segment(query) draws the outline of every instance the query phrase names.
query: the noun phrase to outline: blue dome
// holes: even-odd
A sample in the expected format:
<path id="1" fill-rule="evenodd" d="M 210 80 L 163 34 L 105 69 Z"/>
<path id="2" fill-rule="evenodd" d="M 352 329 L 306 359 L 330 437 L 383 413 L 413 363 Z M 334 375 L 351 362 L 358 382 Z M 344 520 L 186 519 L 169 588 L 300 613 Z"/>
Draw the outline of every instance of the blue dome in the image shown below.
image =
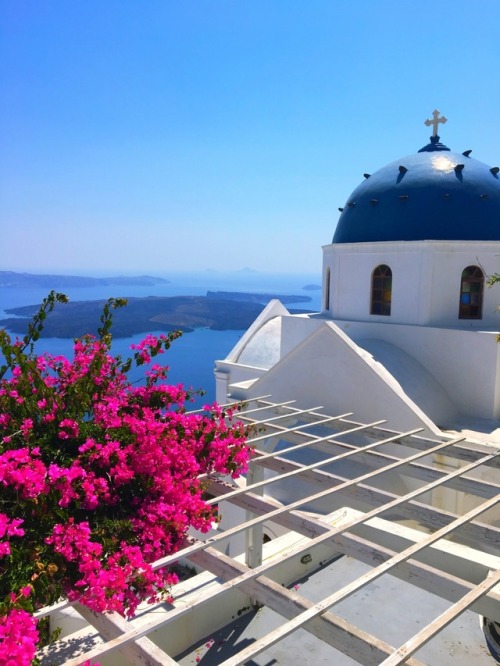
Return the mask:
<path id="1" fill-rule="evenodd" d="M 419 152 L 389 164 L 370 176 L 354 190 L 341 213 L 332 243 L 434 240 L 472 240 L 487 241 L 500 240 L 500 180 L 498 170 L 468 156 L 469 150 L 464 154 L 451 151 L 436 136 Z"/>

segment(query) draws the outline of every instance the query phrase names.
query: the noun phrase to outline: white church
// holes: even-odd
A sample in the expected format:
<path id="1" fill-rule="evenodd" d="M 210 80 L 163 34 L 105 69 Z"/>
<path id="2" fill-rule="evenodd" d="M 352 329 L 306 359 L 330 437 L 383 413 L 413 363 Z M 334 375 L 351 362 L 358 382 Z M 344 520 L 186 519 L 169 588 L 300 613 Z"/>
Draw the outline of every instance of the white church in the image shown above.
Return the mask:
<path id="1" fill-rule="evenodd" d="M 500 324 L 500 290 L 487 287 L 487 279 L 500 269 L 500 171 L 473 158 L 470 150 L 455 152 L 442 144 L 437 133 L 439 124 L 447 121 L 436 111 L 426 123 L 434 128 L 430 143 L 415 153 L 402 157 L 371 174 L 350 194 L 343 208 L 331 243 L 323 247 L 322 312 L 292 316 L 278 300 L 270 303 L 227 357 L 216 363 L 217 400 L 223 404 L 229 396 L 243 400 L 268 393 L 275 400 L 295 399 L 303 406 L 321 405 L 331 412 L 352 411 L 356 418 L 365 422 L 384 417 L 392 428 L 423 427 L 428 435 L 438 435 L 442 429 L 463 430 L 468 428 L 492 433 L 500 424 L 500 345 L 496 342 Z"/>
<path id="2" fill-rule="evenodd" d="M 100 664 L 104 666 L 263 666 L 292 664 L 350 666 L 492 666 L 500 660 L 500 346 L 498 342 L 500 290 L 487 288 L 487 278 L 500 271 L 500 170 L 442 145 L 436 130 L 446 120 L 437 110 L 426 124 L 434 128 L 429 145 L 368 175 L 346 200 L 332 242 L 323 248 L 322 311 L 294 316 L 278 301 L 271 301 L 225 360 L 216 361 L 217 400 L 221 404 L 245 401 L 237 418 L 253 428 L 248 443 L 254 449 L 246 478 L 206 478 L 208 502 L 217 505 L 219 520 L 208 534 L 191 533 L 182 548 L 154 563 L 155 568 L 181 563 L 196 573 L 172 588 L 173 602 L 142 606 L 136 617 L 128 621 L 114 613 L 98 614 L 66 601 L 38 611 L 38 617 L 49 617 L 51 629 L 63 628 L 58 640 L 39 652 L 41 666 Z"/>

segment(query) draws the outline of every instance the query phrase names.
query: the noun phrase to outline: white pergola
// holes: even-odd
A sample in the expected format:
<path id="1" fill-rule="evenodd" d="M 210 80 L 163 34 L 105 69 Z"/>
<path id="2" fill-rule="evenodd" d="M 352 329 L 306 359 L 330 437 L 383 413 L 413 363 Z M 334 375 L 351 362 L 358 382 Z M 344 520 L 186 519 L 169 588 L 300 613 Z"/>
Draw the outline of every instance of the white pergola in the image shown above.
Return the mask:
<path id="1" fill-rule="evenodd" d="M 221 479 L 211 479 L 209 490 L 223 513 L 225 506 L 238 507 L 245 519 L 225 530 L 213 533 L 204 541 L 191 538 L 183 550 L 154 563 L 157 569 L 182 559 L 211 574 L 187 595 L 175 595 L 173 605 L 153 605 L 129 622 L 114 613 L 99 616 L 78 605 L 75 609 L 89 624 L 89 629 L 60 640 L 40 654 L 42 666 L 62 663 L 73 666 L 88 660 L 105 661 L 111 655 L 118 655 L 121 664 L 180 665 L 179 649 L 161 640 L 162 633 L 188 621 L 208 604 L 228 609 L 227 623 L 231 617 L 227 595 L 236 589 L 248 597 L 256 607 L 267 607 L 279 615 L 282 622 L 220 662 L 220 666 L 256 663 L 254 659 L 301 628 L 358 663 L 368 665 L 423 664 L 417 652 L 468 609 L 500 623 L 500 535 L 498 507 L 500 500 L 500 450 L 493 445 L 468 442 L 463 438 L 433 440 L 419 436 L 418 431 L 396 432 L 385 429 L 382 421 L 362 425 L 352 420 L 350 414 L 328 416 L 319 408 L 302 410 L 292 402 L 275 404 L 266 396 L 252 399 L 236 417 L 255 428 L 250 444 L 256 448 L 244 488 Z M 387 574 L 447 600 L 447 607 L 400 644 L 392 645 L 337 613 L 336 606 Z M 325 576 L 322 600 L 310 600 L 301 587 L 295 590 L 293 577 L 285 586 L 274 576 L 278 568 L 317 567 L 313 555 L 318 548 L 327 549 L 331 559 L 343 554 L 367 565 L 355 579 L 331 587 Z M 297 536 L 282 550 L 263 556 L 263 533 L 269 523 Z M 246 550 L 243 559 L 226 554 L 228 541 L 245 534 Z M 389 598 L 386 604 L 401 604 L 401 618 L 408 612 L 407 598 Z M 279 502 L 272 488 L 280 488 L 288 500 Z M 305 663 L 298 653 L 289 663 Z M 40 615 L 54 613 L 54 608 L 41 610 Z M 331 514 L 322 510 L 331 505 Z"/>

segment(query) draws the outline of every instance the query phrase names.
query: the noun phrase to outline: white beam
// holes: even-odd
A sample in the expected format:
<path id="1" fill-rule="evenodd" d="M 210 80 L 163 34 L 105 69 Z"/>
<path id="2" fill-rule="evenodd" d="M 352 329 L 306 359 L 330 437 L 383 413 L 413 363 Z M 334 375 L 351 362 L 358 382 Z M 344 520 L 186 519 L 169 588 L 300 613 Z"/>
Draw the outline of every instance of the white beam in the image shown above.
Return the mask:
<path id="1" fill-rule="evenodd" d="M 366 666 L 376 666 L 387 656 L 393 653 L 395 648 L 333 613 L 327 612 L 313 620 L 303 628 L 328 644 Z M 295 617 L 298 613 L 311 607 L 313 603 L 295 591 L 290 591 L 264 575 L 244 583 L 240 586 L 243 591 L 254 598 L 260 603 L 288 619 Z M 245 572 L 246 566 L 213 549 L 209 548 L 192 556 L 192 561 L 215 574 L 224 580 L 228 580 Z M 422 666 L 418 661 L 409 658 L 406 666 Z"/>

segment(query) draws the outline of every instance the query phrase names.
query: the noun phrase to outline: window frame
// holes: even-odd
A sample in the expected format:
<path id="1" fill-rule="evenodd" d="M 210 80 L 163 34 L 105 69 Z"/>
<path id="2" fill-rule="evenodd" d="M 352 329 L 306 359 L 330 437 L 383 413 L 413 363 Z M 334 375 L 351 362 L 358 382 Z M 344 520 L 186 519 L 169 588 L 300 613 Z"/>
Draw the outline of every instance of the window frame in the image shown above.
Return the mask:
<path id="1" fill-rule="evenodd" d="M 392 277 L 393 279 L 392 269 L 386 264 L 379 264 L 373 270 L 371 276 L 370 307 L 370 315 L 391 316 L 392 302 Z M 387 299 L 387 293 L 389 297 Z"/>
<path id="2" fill-rule="evenodd" d="M 325 286 L 324 307 L 325 311 L 329 311 L 331 306 L 331 272 L 329 267 L 327 267 L 326 274 Z"/>
<path id="3" fill-rule="evenodd" d="M 458 319 L 481 320 L 482 318 L 484 287 L 484 274 L 481 268 L 475 265 L 468 265 L 462 272 L 460 281 L 459 304 Z M 475 309 L 475 313 L 471 311 Z"/>

